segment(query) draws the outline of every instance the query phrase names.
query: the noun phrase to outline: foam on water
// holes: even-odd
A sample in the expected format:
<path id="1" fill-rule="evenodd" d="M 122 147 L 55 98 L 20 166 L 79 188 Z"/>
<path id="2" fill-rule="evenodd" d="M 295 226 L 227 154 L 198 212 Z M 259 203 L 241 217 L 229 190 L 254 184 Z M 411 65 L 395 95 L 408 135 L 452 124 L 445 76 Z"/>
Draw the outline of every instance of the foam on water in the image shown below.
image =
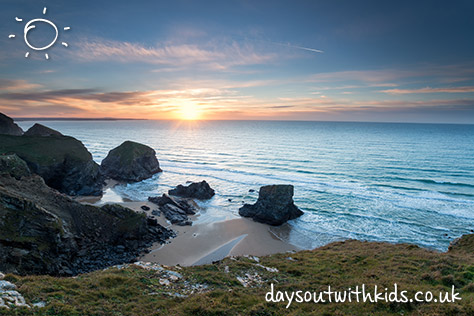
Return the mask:
<path id="1" fill-rule="evenodd" d="M 112 199 L 146 200 L 148 196 L 161 194 L 180 183 L 207 180 L 216 191 L 216 197 L 202 204 L 203 214 L 199 221 L 210 221 L 236 217 L 242 203 L 253 203 L 259 194 L 248 191 L 267 184 L 286 183 L 295 185 L 295 202 L 306 214 L 288 223 L 292 229 L 281 237 L 303 248 L 312 248 L 329 242 L 351 238 L 366 240 L 414 243 L 424 247 L 446 250 L 451 240 L 474 229 L 474 125 L 464 125 L 295 122 L 223 122 L 177 123 L 161 121 L 69 122 L 52 121 L 41 123 L 82 140 L 99 164 L 109 151 L 127 139 L 147 144 L 155 149 L 164 172 L 139 183 L 118 186 L 106 192 L 106 197 Z M 21 128 L 28 128 L 33 122 L 21 122 Z"/>

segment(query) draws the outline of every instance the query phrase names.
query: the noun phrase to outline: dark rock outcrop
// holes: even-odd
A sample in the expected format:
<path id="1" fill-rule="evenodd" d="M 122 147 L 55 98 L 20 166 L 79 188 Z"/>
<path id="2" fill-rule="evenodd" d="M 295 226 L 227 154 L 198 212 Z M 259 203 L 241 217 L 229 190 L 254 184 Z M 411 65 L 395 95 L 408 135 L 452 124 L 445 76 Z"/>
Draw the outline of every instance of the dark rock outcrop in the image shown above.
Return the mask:
<path id="1" fill-rule="evenodd" d="M 268 185 L 260 188 L 257 202 L 254 205 L 246 204 L 239 209 L 239 214 L 244 217 L 251 217 L 255 221 L 275 226 L 280 225 L 289 220 L 294 219 L 304 214 L 303 212 L 296 207 L 293 200 L 294 188 L 292 185 Z"/>
<path id="2" fill-rule="evenodd" d="M 192 222 L 189 220 L 188 215 L 194 215 L 197 209 L 197 205 L 190 199 L 179 198 L 173 197 L 164 194 L 160 197 L 149 197 L 148 200 L 153 203 L 157 204 L 159 207 L 159 212 L 164 214 L 164 215 L 172 224 L 176 224 L 181 226 L 188 225 L 192 225 Z M 160 214 L 157 211 L 156 214 Z"/>
<path id="3" fill-rule="evenodd" d="M 25 176 L 30 176 L 31 172 L 28 167 L 25 161 L 19 158 L 15 153 L 11 155 L 0 155 L 0 176 L 4 175 L 8 175 L 17 179 L 19 179 Z"/>
<path id="4" fill-rule="evenodd" d="M 169 195 L 177 196 L 187 198 L 193 198 L 203 200 L 212 198 L 215 194 L 214 190 L 213 190 L 205 180 L 201 182 L 197 183 L 194 182 L 187 186 L 179 185 L 174 189 L 168 191 Z"/>
<path id="5" fill-rule="evenodd" d="M 45 126 L 41 124 L 36 123 L 23 134 L 26 136 L 63 136 L 61 133 L 55 130 Z"/>
<path id="6" fill-rule="evenodd" d="M 195 215 L 196 207 L 197 209 L 196 205 L 193 200 L 188 199 L 173 197 L 170 196 L 166 194 L 164 194 L 160 197 L 149 197 L 148 200 L 153 203 L 157 204 L 158 206 L 162 206 L 168 204 L 174 205 L 175 206 L 185 211 L 186 214 L 191 215 Z"/>
<path id="7" fill-rule="evenodd" d="M 166 204 L 162 206 L 159 207 L 161 211 L 164 215 L 172 224 L 176 224 L 182 226 L 189 225 L 193 224 L 192 223 L 189 219 L 185 211 L 180 208 L 175 206 L 171 204 Z"/>
<path id="8" fill-rule="evenodd" d="M 103 268 L 108 266 L 132 261 L 154 242 L 162 242 L 173 235 L 172 231 L 164 228 L 155 222 L 151 223 L 144 214 L 140 214 L 119 205 L 106 205 L 99 208 L 94 206 L 81 204 L 46 186 L 42 178 L 36 175 L 22 178 L 18 180 L 8 175 L 0 176 L 0 271 L 21 274 L 73 275 Z"/>
<path id="9" fill-rule="evenodd" d="M 128 182 L 137 182 L 151 177 L 155 174 L 162 171 L 160 168 L 159 163 L 156 157 L 156 152 L 151 147 L 131 141 L 126 141 L 119 146 L 111 150 L 101 164 L 101 169 L 106 176 L 116 180 Z"/>
<path id="10" fill-rule="evenodd" d="M 44 179 L 47 185 L 69 195 L 101 195 L 104 181 L 99 165 L 93 161 L 92 156 L 82 143 L 73 137 L 65 136 L 22 136 L 0 135 L 0 154 L 15 154 L 27 163 L 30 170 L 39 175 Z"/>
<path id="11" fill-rule="evenodd" d="M 0 113 L 0 134 L 12 135 L 19 136 L 23 134 L 23 131 L 11 118 L 7 116 L 2 113 Z"/>

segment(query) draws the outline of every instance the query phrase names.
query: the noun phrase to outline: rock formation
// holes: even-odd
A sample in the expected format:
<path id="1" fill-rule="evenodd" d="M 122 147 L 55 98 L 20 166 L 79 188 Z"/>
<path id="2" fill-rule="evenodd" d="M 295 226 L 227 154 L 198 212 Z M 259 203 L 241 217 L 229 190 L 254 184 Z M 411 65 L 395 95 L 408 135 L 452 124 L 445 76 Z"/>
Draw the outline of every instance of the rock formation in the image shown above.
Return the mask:
<path id="1" fill-rule="evenodd" d="M 174 189 L 168 191 L 169 195 L 177 196 L 187 198 L 193 198 L 203 200 L 212 198 L 215 194 L 214 190 L 212 189 L 206 181 L 203 181 L 198 183 L 194 183 L 194 182 L 187 186 L 179 185 Z"/>
<path id="2" fill-rule="evenodd" d="M 304 213 L 296 207 L 293 200 L 294 188 L 292 185 L 268 185 L 260 188 L 257 202 L 254 205 L 246 204 L 239 209 L 239 214 L 244 217 L 251 217 L 255 221 L 275 226 L 280 225 L 289 220 L 294 219 L 302 215 Z"/>
<path id="3" fill-rule="evenodd" d="M 31 172 L 38 174 L 44 179 L 47 185 L 69 195 L 102 195 L 103 178 L 98 164 L 93 161 L 92 156 L 82 143 L 73 137 L 65 136 L 22 136 L 0 135 L 0 154 L 15 154 L 26 162 Z"/>
<path id="4" fill-rule="evenodd" d="M 55 130 L 45 126 L 41 124 L 36 123 L 23 134 L 26 136 L 63 136 L 61 133 Z"/>
<path id="5" fill-rule="evenodd" d="M 19 136 L 23 134 L 23 130 L 9 117 L 1 113 L 0 114 L 0 134 L 12 135 Z"/>
<path id="6" fill-rule="evenodd" d="M 137 182 L 151 177 L 155 174 L 162 171 L 159 166 L 155 150 L 145 145 L 130 141 L 126 141 L 119 146 L 111 150 L 101 164 L 101 169 L 106 176 L 116 180 L 128 182 Z"/>
<path id="7" fill-rule="evenodd" d="M 19 158 L 15 153 L 11 155 L 0 155 L 0 176 L 5 175 L 9 175 L 17 179 L 19 179 L 22 177 L 31 175 L 31 172 L 28 167 L 25 161 Z"/>
<path id="8" fill-rule="evenodd" d="M 154 242 L 161 242 L 172 236 L 172 232 L 156 223 L 149 223 L 146 216 L 118 205 L 106 205 L 99 208 L 94 206 L 81 204 L 45 185 L 43 179 L 37 175 L 25 176 L 18 180 L 8 175 L 1 175 L 0 183 L 0 271 L 21 274 L 73 275 L 107 267 L 108 266 L 132 261 Z"/>
<path id="9" fill-rule="evenodd" d="M 159 207 L 159 211 L 173 224 L 182 226 L 187 225 L 192 225 L 192 222 L 189 220 L 188 215 L 195 215 L 197 207 L 193 200 L 173 197 L 164 194 L 160 197 L 149 197 L 148 200 L 153 203 L 157 204 Z M 158 212 L 155 213 L 158 214 Z"/>

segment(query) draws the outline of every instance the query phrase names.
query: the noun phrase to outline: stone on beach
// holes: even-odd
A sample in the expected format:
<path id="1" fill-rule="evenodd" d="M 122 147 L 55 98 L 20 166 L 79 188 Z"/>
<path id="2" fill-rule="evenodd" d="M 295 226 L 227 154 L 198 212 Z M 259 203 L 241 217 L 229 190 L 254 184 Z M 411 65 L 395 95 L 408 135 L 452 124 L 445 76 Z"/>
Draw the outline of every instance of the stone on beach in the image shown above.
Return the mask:
<path id="1" fill-rule="evenodd" d="M 197 208 L 196 204 L 191 199 L 187 199 L 175 197 L 170 196 L 164 193 L 161 197 L 149 197 L 148 200 L 153 203 L 157 204 L 159 207 L 159 211 L 152 211 L 157 214 L 163 213 L 166 218 L 173 224 L 181 226 L 192 225 L 192 222 L 189 220 L 188 215 L 195 215 Z"/>
<path id="2" fill-rule="evenodd" d="M 157 160 L 155 150 L 148 146 L 138 143 L 130 141 L 126 141 L 119 146 L 111 150 L 101 164 L 101 170 L 106 176 L 116 180 L 128 182 L 137 182 L 152 177 L 153 175 L 162 171 Z"/>
<path id="3" fill-rule="evenodd" d="M 254 205 L 246 204 L 239 209 L 239 214 L 244 217 L 251 217 L 255 221 L 275 226 L 281 225 L 287 221 L 303 215 L 303 212 L 296 207 L 293 200 L 294 188 L 292 185 L 268 185 L 260 188 L 257 202 Z"/>
<path id="4" fill-rule="evenodd" d="M 189 220 L 187 215 L 185 211 L 178 207 L 174 205 L 170 204 L 167 204 L 160 206 L 160 210 L 169 221 L 173 224 L 177 224 L 181 226 L 187 225 L 191 225 L 192 224 Z"/>
<path id="5" fill-rule="evenodd" d="M 179 185 L 174 189 L 168 191 L 169 196 L 170 195 L 188 198 L 193 198 L 201 200 L 211 199 L 215 194 L 215 192 L 204 179 L 203 181 L 198 183 L 194 182 L 187 186 Z"/>
<path id="6" fill-rule="evenodd" d="M 196 211 L 196 204 L 192 201 L 193 200 L 174 197 L 172 197 L 166 194 L 164 194 L 160 197 L 149 197 L 148 199 L 149 201 L 158 205 L 161 206 L 168 204 L 170 204 L 175 206 L 185 211 L 187 215 L 195 215 Z"/>

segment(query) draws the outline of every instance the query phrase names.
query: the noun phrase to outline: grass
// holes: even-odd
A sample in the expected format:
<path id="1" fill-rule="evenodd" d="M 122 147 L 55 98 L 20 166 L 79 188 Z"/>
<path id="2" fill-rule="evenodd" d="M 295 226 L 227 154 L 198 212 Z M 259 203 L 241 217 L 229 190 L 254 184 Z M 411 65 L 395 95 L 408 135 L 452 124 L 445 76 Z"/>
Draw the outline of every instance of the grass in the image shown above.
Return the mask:
<path id="1" fill-rule="evenodd" d="M 128 165 L 133 162 L 133 160 L 144 155 L 148 153 L 152 153 L 153 150 L 149 147 L 145 145 L 138 143 L 130 141 L 126 141 L 119 146 L 111 151 L 111 154 L 119 156 L 121 165 Z"/>
<path id="2" fill-rule="evenodd" d="M 91 155 L 80 141 L 68 136 L 52 136 L 48 137 L 34 136 L 22 136 L 0 135 L 0 153 L 16 153 L 19 157 L 28 162 L 46 166 L 60 163 L 67 157 L 74 160 L 85 162 L 92 159 Z"/>
<path id="3" fill-rule="evenodd" d="M 267 267 L 277 268 L 279 272 L 270 272 L 256 265 L 255 261 L 245 257 L 229 258 L 215 264 L 182 268 L 178 267 L 166 268 L 177 272 L 183 277 L 163 286 L 160 282 L 165 272 L 145 269 L 132 265 L 123 269 L 114 268 L 82 275 L 75 278 L 59 278 L 47 276 L 25 276 L 6 275 L 6 279 L 16 284 L 28 303 L 47 301 L 46 307 L 29 310 L 23 308 L 10 310 L 0 309 L 0 314 L 11 315 L 177 315 L 388 315 L 474 315 L 474 252 L 454 250 L 446 253 L 433 252 L 411 245 L 347 241 L 332 244 L 315 250 L 273 255 L 260 258 L 260 264 Z M 278 291 L 324 291 L 329 284 L 333 289 L 342 290 L 364 284 L 368 287 L 376 285 L 380 288 L 392 288 L 394 283 L 398 284 L 399 289 L 408 291 L 408 297 L 419 291 L 450 291 L 453 284 L 463 299 L 454 303 L 356 303 L 294 303 L 286 310 L 286 303 L 265 302 L 265 294 L 269 291 L 271 282 Z M 255 274 L 259 277 L 248 287 L 244 287 L 236 278 Z M 473 234 L 463 241 L 463 249 L 470 249 L 474 241 Z"/>

